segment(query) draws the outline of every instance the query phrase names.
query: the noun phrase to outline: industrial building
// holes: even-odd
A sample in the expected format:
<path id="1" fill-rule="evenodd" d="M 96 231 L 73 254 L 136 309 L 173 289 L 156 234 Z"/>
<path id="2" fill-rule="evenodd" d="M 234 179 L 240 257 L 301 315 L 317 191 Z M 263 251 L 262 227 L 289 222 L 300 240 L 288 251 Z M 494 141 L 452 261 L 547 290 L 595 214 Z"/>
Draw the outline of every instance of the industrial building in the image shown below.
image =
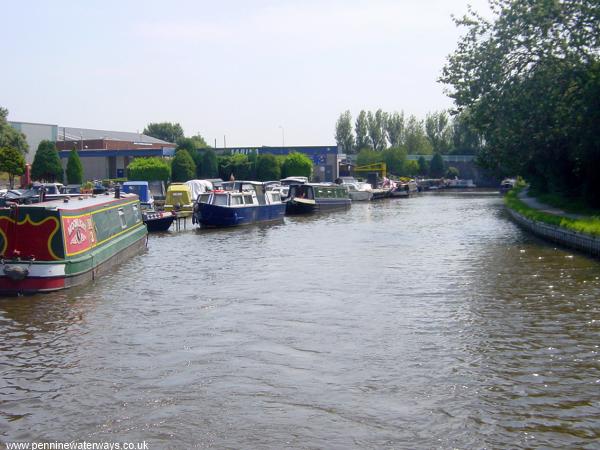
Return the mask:
<path id="1" fill-rule="evenodd" d="M 131 160 L 136 157 L 169 157 L 174 155 L 176 145 L 168 142 L 145 135 L 137 133 L 63 127 L 59 127 L 56 144 L 63 166 L 66 167 L 70 151 L 76 149 L 82 161 L 85 179 L 110 179 L 126 177 L 126 169 Z"/>
<path id="2" fill-rule="evenodd" d="M 89 180 L 96 179 L 121 178 L 126 176 L 126 167 L 133 158 L 156 156 L 160 157 L 173 156 L 176 145 L 140 133 L 124 132 L 67 127 L 50 124 L 8 121 L 11 126 L 25 135 L 29 146 L 29 153 L 25 156 L 28 163 L 32 162 L 39 144 L 43 140 L 55 141 L 63 166 L 65 170 L 70 151 L 75 148 L 78 152 L 81 159 L 84 171 L 84 178 Z"/>
<path id="3" fill-rule="evenodd" d="M 43 140 L 55 141 L 64 169 L 66 166 L 70 151 L 76 149 L 81 159 L 84 171 L 84 180 L 126 178 L 126 169 L 131 160 L 136 157 L 170 157 L 174 155 L 176 144 L 160 140 L 140 133 L 124 132 L 67 127 L 49 124 L 10 121 L 10 125 L 25 134 L 30 149 L 26 157 L 28 163 L 32 162 L 39 144 Z M 339 175 L 339 160 L 345 156 L 340 154 L 337 145 L 330 146 L 248 147 L 231 147 L 214 149 L 217 154 L 223 154 L 227 152 L 248 154 L 252 153 L 261 154 L 268 153 L 276 155 L 286 155 L 293 152 L 305 154 L 313 161 L 314 166 L 313 177 L 315 181 L 334 181 Z"/>

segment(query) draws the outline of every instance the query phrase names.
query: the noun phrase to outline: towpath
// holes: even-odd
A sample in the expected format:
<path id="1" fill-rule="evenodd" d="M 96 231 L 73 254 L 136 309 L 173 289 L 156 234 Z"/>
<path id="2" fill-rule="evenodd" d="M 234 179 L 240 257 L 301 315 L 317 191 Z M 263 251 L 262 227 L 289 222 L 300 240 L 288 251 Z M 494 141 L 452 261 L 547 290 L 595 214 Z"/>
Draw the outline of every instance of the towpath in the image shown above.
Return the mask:
<path id="1" fill-rule="evenodd" d="M 541 202 L 535 198 L 528 195 L 528 188 L 521 191 L 518 195 L 518 198 L 530 207 L 536 209 L 540 210 L 542 212 L 554 215 L 566 217 L 573 219 L 579 219 L 585 217 L 584 215 L 580 214 L 568 213 L 563 210 L 546 204 Z"/>

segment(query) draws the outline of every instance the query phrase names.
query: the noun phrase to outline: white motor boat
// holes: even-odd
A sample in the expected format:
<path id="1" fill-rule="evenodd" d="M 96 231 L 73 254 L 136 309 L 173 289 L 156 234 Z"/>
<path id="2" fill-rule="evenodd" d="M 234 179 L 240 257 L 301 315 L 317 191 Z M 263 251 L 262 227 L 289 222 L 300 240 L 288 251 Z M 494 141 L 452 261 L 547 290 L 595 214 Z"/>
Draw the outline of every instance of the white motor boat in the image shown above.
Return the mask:
<path id="1" fill-rule="evenodd" d="M 352 201 L 370 201 L 373 196 L 372 187 L 369 183 L 359 182 L 353 183 L 344 183 L 348 190 L 348 195 Z"/>

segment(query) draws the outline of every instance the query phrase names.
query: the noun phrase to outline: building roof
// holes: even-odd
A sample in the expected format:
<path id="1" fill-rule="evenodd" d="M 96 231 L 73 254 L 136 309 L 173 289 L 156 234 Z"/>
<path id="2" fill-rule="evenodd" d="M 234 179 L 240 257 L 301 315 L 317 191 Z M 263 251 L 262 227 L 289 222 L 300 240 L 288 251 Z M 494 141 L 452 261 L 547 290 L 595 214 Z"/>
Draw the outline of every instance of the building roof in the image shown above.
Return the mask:
<path id="1" fill-rule="evenodd" d="M 139 133 L 101 130 L 66 127 L 58 127 L 57 140 L 62 141 L 96 140 L 103 140 L 126 141 L 137 143 L 175 145 L 169 142 Z"/>

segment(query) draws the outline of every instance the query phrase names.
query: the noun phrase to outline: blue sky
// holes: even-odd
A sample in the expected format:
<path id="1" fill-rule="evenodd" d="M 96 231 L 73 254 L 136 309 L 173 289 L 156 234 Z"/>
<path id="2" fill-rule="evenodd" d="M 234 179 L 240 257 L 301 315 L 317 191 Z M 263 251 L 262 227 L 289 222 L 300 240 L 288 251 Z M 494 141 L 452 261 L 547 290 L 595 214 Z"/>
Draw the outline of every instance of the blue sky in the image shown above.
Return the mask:
<path id="1" fill-rule="evenodd" d="M 461 32 L 452 22 L 450 14 L 463 15 L 469 2 L 477 11 L 487 11 L 487 0 L 307 1 L 32 1 L 6 2 L 2 7 L 3 68 L 0 72 L 0 105 L 9 109 L 9 120 L 51 123 L 66 126 L 140 132 L 148 122 L 169 121 L 181 123 L 187 135 L 201 133 L 211 145 L 222 146 L 225 134 L 228 146 L 281 145 L 283 132 L 286 145 L 325 145 L 334 143 L 334 125 L 339 114 L 349 108 L 354 117 L 361 110 L 403 111 L 423 118 L 427 112 L 450 108 L 451 102 L 443 93 L 444 87 L 436 82 L 447 55 L 453 51 Z"/>

